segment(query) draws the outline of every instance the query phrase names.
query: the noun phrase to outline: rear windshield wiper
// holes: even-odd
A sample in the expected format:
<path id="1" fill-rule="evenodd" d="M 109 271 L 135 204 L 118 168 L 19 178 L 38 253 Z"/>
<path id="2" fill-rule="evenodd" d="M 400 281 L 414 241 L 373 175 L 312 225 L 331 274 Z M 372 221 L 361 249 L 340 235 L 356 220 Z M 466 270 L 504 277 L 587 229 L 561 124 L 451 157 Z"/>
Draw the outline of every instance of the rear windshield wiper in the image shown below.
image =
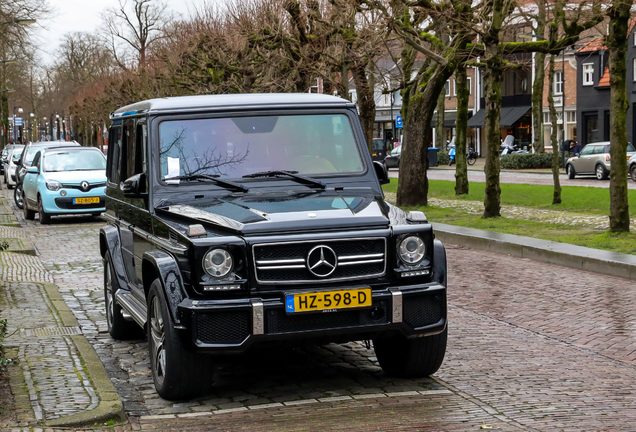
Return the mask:
<path id="1" fill-rule="evenodd" d="M 244 178 L 267 178 L 285 176 L 291 178 L 299 183 L 311 186 L 322 189 L 326 189 L 326 183 L 307 177 L 297 175 L 298 171 L 274 171 L 269 171 L 259 172 L 242 176 Z"/>
<path id="2" fill-rule="evenodd" d="M 187 181 L 194 180 L 203 180 L 201 179 L 209 180 L 213 182 L 218 185 L 231 190 L 242 192 L 248 192 L 249 188 L 241 184 L 235 183 L 230 181 L 218 179 L 216 175 L 196 174 L 187 175 L 172 177 L 168 177 L 163 179 L 164 181 L 175 180 L 183 180 Z"/>

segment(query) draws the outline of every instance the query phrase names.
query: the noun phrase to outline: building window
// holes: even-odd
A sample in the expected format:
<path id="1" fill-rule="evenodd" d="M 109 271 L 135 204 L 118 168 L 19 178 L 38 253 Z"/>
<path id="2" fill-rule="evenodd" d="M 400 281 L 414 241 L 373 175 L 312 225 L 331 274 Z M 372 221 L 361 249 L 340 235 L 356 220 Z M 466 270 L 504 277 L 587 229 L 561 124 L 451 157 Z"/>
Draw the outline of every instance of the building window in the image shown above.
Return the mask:
<path id="1" fill-rule="evenodd" d="M 636 81 L 636 58 L 634 58 L 633 61 L 633 81 Z"/>
<path id="2" fill-rule="evenodd" d="M 453 77 L 453 96 L 457 96 L 457 84 L 455 79 Z"/>
<path id="3" fill-rule="evenodd" d="M 544 124 L 551 124 L 550 112 L 544 112 Z"/>
<path id="4" fill-rule="evenodd" d="M 472 79 L 471 77 L 467 77 L 467 85 L 469 92 L 469 94 L 472 94 Z"/>
<path id="5" fill-rule="evenodd" d="M 450 80 L 447 80 L 445 84 L 445 96 L 448 97 L 450 96 Z"/>
<path id="6" fill-rule="evenodd" d="M 554 77 L 554 87 L 553 92 L 554 90 L 554 95 L 562 95 L 563 93 L 563 72 L 555 72 Z"/>
<path id="7" fill-rule="evenodd" d="M 570 123 L 576 123 L 576 111 L 569 111 L 565 114 L 567 114 L 567 122 Z"/>
<path id="8" fill-rule="evenodd" d="M 583 64 L 583 72 L 582 70 L 583 77 L 582 82 L 583 80 L 583 85 L 593 85 L 594 83 L 594 64 L 592 63 L 586 63 L 588 64 Z"/>

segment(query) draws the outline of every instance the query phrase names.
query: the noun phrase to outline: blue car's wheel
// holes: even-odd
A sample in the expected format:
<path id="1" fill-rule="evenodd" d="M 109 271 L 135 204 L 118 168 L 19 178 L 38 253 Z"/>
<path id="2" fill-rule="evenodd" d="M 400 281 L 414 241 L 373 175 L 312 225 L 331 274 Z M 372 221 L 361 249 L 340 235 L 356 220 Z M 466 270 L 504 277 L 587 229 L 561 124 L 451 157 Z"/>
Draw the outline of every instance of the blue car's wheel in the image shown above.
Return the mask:
<path id="1" fill-rule="evenodd" d="M 50 223 L 50 220 L 51 216 L 45 213 L 43 207 L 41 198 L 38 195 L 38 210 L 39 220 L 40 224 L 46 224 Z"/>

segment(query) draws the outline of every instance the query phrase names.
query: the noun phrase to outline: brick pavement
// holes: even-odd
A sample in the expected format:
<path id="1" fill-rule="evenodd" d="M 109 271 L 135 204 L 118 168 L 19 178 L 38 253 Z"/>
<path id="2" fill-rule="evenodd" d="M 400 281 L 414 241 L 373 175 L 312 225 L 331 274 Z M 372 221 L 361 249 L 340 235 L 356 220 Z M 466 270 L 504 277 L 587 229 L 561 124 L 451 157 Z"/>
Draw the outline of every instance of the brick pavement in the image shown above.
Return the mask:
<path id="1" fill-rule="evenodd" d="M 478 430 L 483 424 L 497 430 L 630 431 L 636 423 L 636 296 L 628 280 L 448 245 L 450 316 L 449 349 L 444 363 L 434 379 L 406 380 L 388 379 L 379 369 L 372 351 L 357 343 L 259 353 L 218 362 L 215 366 L 216 387 L 209 396 L 173 404 L 157 397 L 150 378 L 145 339 L 123 342 L 109 339 L 105 327 L 97 238 L 100 222 L 87 218 L 43 227 L 28 221 L 29 237 L 36 246 L 42 265 L 54 280 L 104 364 L 121 397 L 131 420 L 122 430 L 391 430 Z"/>

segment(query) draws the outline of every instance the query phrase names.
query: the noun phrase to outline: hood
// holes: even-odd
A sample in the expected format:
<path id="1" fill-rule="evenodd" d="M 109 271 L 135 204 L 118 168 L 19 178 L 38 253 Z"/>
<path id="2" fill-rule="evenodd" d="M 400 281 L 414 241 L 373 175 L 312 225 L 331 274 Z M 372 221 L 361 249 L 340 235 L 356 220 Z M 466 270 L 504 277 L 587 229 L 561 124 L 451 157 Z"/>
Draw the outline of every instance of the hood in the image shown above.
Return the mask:
<path id="1" fill-rule="evenodd" d="M 79 185 L 82 181 L 86 181 L 91 184 L 98 183 L 105 183 L 106 181 L 105 169 L 103 170 L 77 171 L 46 172 L 45 174 L 47 179 L 51 180 L 55 180 L 65 184 Z"/>
<path id="2" fill-rule="evenodd" d="M 280 192 L 237 194 L 203 202 L 165 203 L 156 209 L 158 213 L 176 217 L 189 219 L 193 223 L 209 224 L 231 230 L 240 234 L 261 234 L 277 232 L 306 231 L 332 229 L 350 229 L 387 228 L 389 223 L 388 208 L 381 197 L 375 197 L 371 190 L 353 191 L 339 192 L 330 191 L 320 192 Z"/>

